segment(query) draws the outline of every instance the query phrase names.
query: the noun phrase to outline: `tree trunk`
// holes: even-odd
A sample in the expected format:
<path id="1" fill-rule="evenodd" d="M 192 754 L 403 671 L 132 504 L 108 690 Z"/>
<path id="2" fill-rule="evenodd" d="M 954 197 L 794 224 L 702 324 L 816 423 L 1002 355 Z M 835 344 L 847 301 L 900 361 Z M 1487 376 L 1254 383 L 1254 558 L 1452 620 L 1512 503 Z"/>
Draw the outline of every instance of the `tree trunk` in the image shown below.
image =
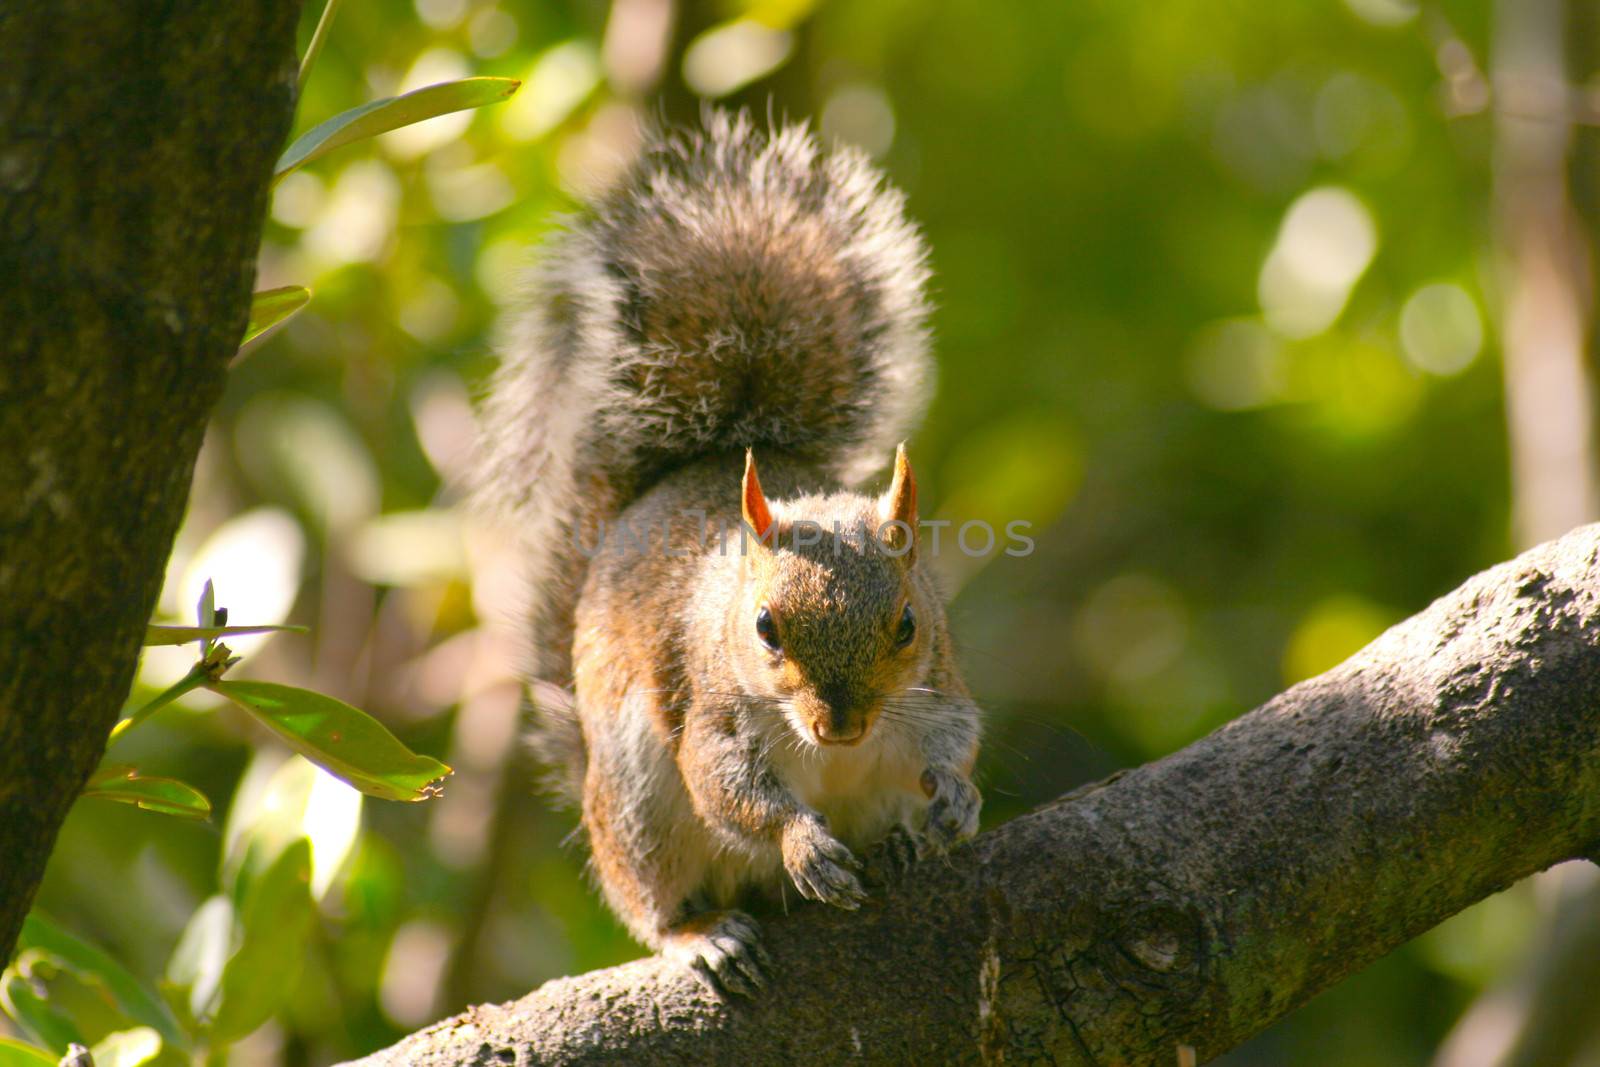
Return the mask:
<path id="1" fill-rule="evenodd" d="M 1204 1060 L 1236 1045 L 1299 1004 L 1475 901 L 1549 865 L 1600 852 L 1600 525 L 1585 527 L 1472 579 L 1334 670 L 1302 684 L 1173 756 L 1078 791 L 984 835 L 943 862 L 924 864 L 854 914 L 808 905 L 765 923 L 776 976 L 755 1002 L 714 1003 L 680 967 L 657 957 L 550 983 L 516 1003 L 479 1007 L 420 1032 L 358 1065 L 601 1064 L 807 1065 L 852 1063 L 1176 1064 L 1178 1045 L 1193 1046 Z"/>
<path id="2" fill-rule="evenodd" d="M 99 758 L 131 684 L 145 624 L 154 607 L 207 419 L 245 326 L 272 165 L 288 132 L 294 104 L 297 3 L 266 0 L 131 2 L 124 0 L 15 1 L 0 5 L 0 337 L 0 959 L 8 958 L 64 817 Z"/>

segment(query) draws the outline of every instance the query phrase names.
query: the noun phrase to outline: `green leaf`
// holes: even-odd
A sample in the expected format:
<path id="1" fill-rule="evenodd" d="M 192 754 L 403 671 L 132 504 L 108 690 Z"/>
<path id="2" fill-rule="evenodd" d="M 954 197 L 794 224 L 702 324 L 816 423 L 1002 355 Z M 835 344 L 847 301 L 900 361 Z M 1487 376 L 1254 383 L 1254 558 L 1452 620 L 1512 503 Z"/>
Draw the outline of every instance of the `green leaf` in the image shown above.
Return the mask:
<path id="1" fill-rule="evenodd" d="M 141 1067 L 159 1056 L 163 1047 L 161 1035 L 149 1027 L 139 1027 L 131 1029 L 109 1033 L 92 1047 L 91 1054 L 95 1067 Z"/>
<path id="2" fill-rule="evenodd" d="M 222 886 L 240 901 L 245 889 L 295 840 L 305 838 L 312 842 L 312 893 L 318 900 L 324 897 L 359 836 L 364 795 L 297 754 L 284 760 L 276 749 L 262 749 L 230 804 L 223 836 Z M 261 770 L 279 761 L 263 780 Z"/>
<path id="3" fill-rule="evenodd" d="M 302 286 L 288 286 L 258 292 L 253 295 L 248 326 L 240 345 L 245 344 L 296 313 L 308 303 L 312 295 L 311 290 Z M 210 625 L 202 620 L 202 626 Z"/>
<path id="4" fill-rule="evenodd" d="M 412 752 L 381 724 L 366 713 L 329 696 L 281 684 L 258 681 L 219 681 L 207 686 L 252 713 L 297 752 L 368 795 L 390 800 L 419 801 L 439 794 L 439 782 L 453 771 L 442 762 Z"/>
<path id="5" fill-rule="evenodd" d="M 94 980 L 104 987 L 129 1019 L 155 1030 L 170 1044 L 182 1048 L 187 1047 L 187 1039 L 169 1009 L 130 972 L 103 950 L 67 931 L 36 910 L 26 916 L 18 941 L 19 950 L 39 950 L 86 979 Z"/>
<path id="6" fill-rule="evenodd" d="M 224 966 L 234 948 L 236 923 L 233 903 L 227 896 L 215 895 L 203 902 L 189 920 L 168 962 L 166 976 L 169 992 L 176 992 L 175 1001 L 187 1009 L 189 1015 L 193 1020 L 209 1019 L 216 1009 Z"/>
<path id="7" fill-rule="evenodd" d="M 8 1038 L 0 1037 L 0 1067 L 55 1067 L 58 1061 L 57 1057 L 42 1049 Z"/>
<path id="8" fill-rule="evenodd" d="M 243 939 L 237 952 L 227 961 L 221 977 L 220 998 L 211 1029 L 214 1040 L 228 1043 L 249 1034 L 274 1014 L 291 993 L 302 964 L 306 944 L 316 912 L 310 893 L 310 841 L 301 838 L 289 846 L 272 866 L 252 884 L 240 912 Z"/>
<path id="9" fill-rule="evenodd" d="M 211 803 L 202 793 L 181 781 L 164 777 L 139 775 L 134 768 L 123 766 L 103 768 L 91 778 L 82 795 L 133 805 L 145 810 L 202 821 L 210 818 Z"/>
<path id="10" fill-rule="evenodd" d="M 18 951 L 13 965 L 0 975 L 0 1007 L 27 1034 L 59 1055 L 64 1055 L 70 1043 L 86 1044 L 77 1027 L 66 1014 L 58 1010 L 35 990 L 43 987 L 42 979 L 56 972 L 48 955 L 36 949 Z M 37 967 L 43 973 L 35 973 Z"/>
<path id="11" fill-rule="evenodd" d="M 177 626 L 149 624 L 143 644 L 147 647 L 156 646 L 179 645 L 199 640 L 208 640 L 223 636 L 277 632 L 307 633 L 309 628 L 295 625 L 190 626 Z"/>
<path id="12" fill-rule="evenodd" d="M 400 96 L 371 102 L 341 113 L 317 125 L 297 139 L 283 154 L 276 165 L 275 180 L 344 145 L 447 113 L 484 106 L 508 99 L 521 85 L 516 79 L 479 77 L 428 86 Z"/>

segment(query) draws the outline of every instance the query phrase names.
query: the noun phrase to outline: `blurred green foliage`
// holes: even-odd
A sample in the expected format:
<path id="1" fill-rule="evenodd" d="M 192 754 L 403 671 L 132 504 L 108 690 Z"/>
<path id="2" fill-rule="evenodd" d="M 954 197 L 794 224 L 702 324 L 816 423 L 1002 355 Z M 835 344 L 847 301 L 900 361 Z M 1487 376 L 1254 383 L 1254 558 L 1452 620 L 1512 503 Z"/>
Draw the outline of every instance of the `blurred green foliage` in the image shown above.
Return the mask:
<path id="1" fill-rule="evenodd" d="M 163 599 L 164 620 L 182 621 L 206 577 L 235 621 L 310 627 L 231 642 L 244 660 L 231 676 L 305 685 L 369 710 L 412 747 L 458 768 L 441 799 L 415 806 L 368 803 L 305 764 L 239 711 L 198 689 L 119 742 L 118 759 L 195 784 L 217 808 L 214 822 L 177 822 L 118 804 L 82 802 L 65 828 L 38 905 L 62 927 L 95 942 L 150 989 L 163 980 L 184 1011 L 204 1005 L 204 928 L 257 908 L 285 916 L 278 998 L 239 1009 L 228 1063 L 327 1063 L 375 1048 L 446 1012 L 639 954 L 585 883 L 568 816 L 536 796 L 516 738 L 515 559 L 458 508 L 474 398 L 491 368 L 495 322 L 541 234 L 629 155 L 642 120 L 692 121 L 702 92 L 757 111 L 815 117 L 823 133 L 871 150 L 908 196 L 934 251 L 940 391 L 913 448 L 925 499 L 939 518 L 1033 521 L 1037 551 L 948 573 L 970 682 L 992 716 L 981 772 L 990 826 L 1108 771 L 1163 755 L 1342 657 L 1472 572 L 1509 555 L 1507 465 L 1489 275 L 1490 128 L 1485 113 L 1449 115 L 1437 56 L 1442 33 L 1481 57 L 1488 44 L 1487 4 L 1450 1 L 1424 18 L 1405 0 L 1259 5 L 1236 0 L 985 4 L 900 0 L 670 4 L 656 0 L 347 0 L 304 92 L 297 135 L 339 111 L 448 79 L 488 75 L 524 80 L 513 101 L 394 132 L 312 161 L 277 185 L 257 287 L 310 286 L 310 305 L 245 347 L 211 430 Z M 1461 1010 L 1530 939 L 1539 910 L 1516 889 L 1405 948 L 1230 1056 L 1229 1064 L 1424 1064 Z M 181 678 L 193 656 L 148 652 L 131 707 Z M 90 1040 L 140 1021 L 125 1008 L 97 1014 Z"/>

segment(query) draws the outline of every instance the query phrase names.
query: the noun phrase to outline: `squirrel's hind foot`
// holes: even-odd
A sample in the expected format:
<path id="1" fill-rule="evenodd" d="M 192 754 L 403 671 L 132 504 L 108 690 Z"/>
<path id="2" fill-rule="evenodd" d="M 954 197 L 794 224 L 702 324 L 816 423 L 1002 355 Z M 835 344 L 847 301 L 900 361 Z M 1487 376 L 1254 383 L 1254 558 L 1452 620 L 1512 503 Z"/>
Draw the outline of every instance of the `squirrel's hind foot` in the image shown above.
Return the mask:
<path id="1" fill-rule="evenodd" d="M 704 912 L 676 924 L 668 930 L 663 948 L 664 954 L 685 964 L 707 989 L 720 998 L 730 994 L 753 997 L 765 986 L 772 963 L 762 944 L 759 926 L 749 915 L 737 910 Z"/>

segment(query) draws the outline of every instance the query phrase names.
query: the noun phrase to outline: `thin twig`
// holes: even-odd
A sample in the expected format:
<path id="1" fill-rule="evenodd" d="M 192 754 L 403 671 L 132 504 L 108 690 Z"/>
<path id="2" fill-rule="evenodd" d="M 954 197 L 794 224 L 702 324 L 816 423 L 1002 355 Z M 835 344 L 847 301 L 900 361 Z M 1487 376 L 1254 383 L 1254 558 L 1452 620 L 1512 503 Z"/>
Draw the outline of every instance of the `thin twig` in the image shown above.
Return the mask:
<path id="1" fill-rule="evenodd" d="M 303 92 L 311 69 L 322 48 L 339 4 L 340 0 L 327 0 L 304 56 L 300 65 L 297 83 L 297 92 Z"/>

